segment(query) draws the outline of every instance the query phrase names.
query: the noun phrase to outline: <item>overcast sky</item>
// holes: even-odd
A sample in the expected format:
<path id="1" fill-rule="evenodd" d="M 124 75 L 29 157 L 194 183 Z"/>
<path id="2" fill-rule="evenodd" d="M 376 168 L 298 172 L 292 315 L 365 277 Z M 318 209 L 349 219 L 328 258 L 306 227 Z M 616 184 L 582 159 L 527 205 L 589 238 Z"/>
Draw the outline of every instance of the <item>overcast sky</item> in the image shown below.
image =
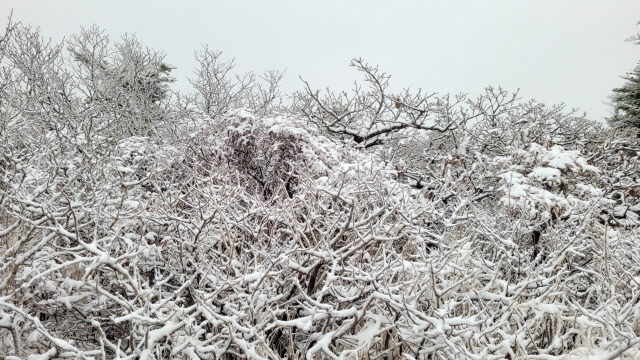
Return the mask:
<path id="1" fill-rule="evenodd" d="M 351 58 L 362 57 L 392 75 L 391 82 L 395 88 L 421 88 L 429 92 L 479 94 L 488 84 L 520 92 L 521 96 L 550 104 L 563 103 L 587 112 L 589 118 L 602 119 L 610 113 L 609 98 L 612 89 L 623 84 L 621 76 L 634 68 L 640 58 L 640 47 L 623 40 L 640 31 L 640 0 L 577 1 L 540 0 L 522 1 L 261 1 L 201 1 L 65 0 L 49 1 L 1 0 L 0 5 L 3 26 L 10 11 L 14 9 L 14 19 L 40 27 L 44 36 L 57 41 L 78 31 L 81 26 L 99 25 L 114 39 L 126 32 L 134 32 L 144 45 L 166 52 L 168 62 L 176 66 L 177 88 L 188 89 L 186 77 L 191 75 L 195 66 L 193 52 L 205 43 L 229 57 L 235 57 L 239 70 L 261 72 L 268 69 L 287 69 L 282 89 L 287 92 L 301 88 L 300 75 L 316 88 L 350 89 L 359 75 L 347 66 Z"/>

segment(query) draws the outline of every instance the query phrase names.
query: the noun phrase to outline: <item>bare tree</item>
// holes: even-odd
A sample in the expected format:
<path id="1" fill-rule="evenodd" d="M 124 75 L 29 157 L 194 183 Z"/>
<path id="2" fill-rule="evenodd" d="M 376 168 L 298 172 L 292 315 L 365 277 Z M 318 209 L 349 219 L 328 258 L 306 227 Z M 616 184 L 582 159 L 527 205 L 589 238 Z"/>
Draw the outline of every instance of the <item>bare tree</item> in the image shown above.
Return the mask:
<path id="1" fill-rule="evenodd" d="M 259 76 L 251 72 L 241 75 L 234 74 L 235 63 L 234 59 L 223 61 L 221 51 L 214 51 L 205 45 L 201 50 L 196 52 L 195 56 L 199 66 L 194 73 L 195 77 L 190 81 L 195 91 L 195 103 L 199 110 L 213 118 L 223 116 L 227 111 L 240 108 L 249 108 L 257 114 L 264 114 L 278 108 L 281 102 L 281 96 L 278 87 L 284 73 L 274 70 L 266 71 L 263 75 Z"/>
<path id="2" fill-rule="evenodd" d="M 349 136 L 357 143 L 367 147 L 384 143 L 386 139 L 402 135 L 404 129 L 413 129 L 443 132 L 454 130 L 472 117 L 467 110 L 458 106 L 466 100 L 462 94 L 452 97 L 446 96 L 438 98 L 433 94 L 423 94 L 421 90 L 414 94 L 407 90 L 399 94 L 390 94 L 388 90 L 390 76 L 382 72 L 358 58 L 353 60 L 350 65 L 364 74 L 366 88 L 356 83 L 352 93 L 343 92 L 337 93 L 329 92 L 324 96 L 313 90 L 304 79 L 305 90 L 294 94 L 293 111 L 304 116 L 311 122 L 331 133 Z"/>

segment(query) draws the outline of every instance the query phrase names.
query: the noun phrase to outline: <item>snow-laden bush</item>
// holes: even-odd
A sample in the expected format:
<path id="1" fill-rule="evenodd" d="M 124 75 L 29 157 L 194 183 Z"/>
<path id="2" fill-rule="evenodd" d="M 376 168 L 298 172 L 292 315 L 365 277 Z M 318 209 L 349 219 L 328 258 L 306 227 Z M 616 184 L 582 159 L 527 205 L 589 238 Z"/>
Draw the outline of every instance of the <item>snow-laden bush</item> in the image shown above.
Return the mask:
<path id="1" fill-rule="evenodd" d="M 572 211 L 572 205 L 591 205 L 591 201 L 598 201 L 602 194 L 596 190 L 590 191 L 589 185 L 579 181 L 588 181 L 590 177 L 598 176 L 601 172 L 597 167 L 588 164 L 585 158 L 581 157 L 577 151 L 567 151 L 557 144 L 548 149 L 533 142 L 528 150 L 515 151 L 507 156 L 496 157 L 489 161 L 489 168 L 494 171 L 501 180 L 497 189 L 503 195 L 500 200 L 506 208 L 523 214 L 527 218 L 539 221 L 546 222 L 569 216 Z M 581 214 L 584 208 L 579 207 L 577 212 Z"/>
<path id="2" fill-rule="evenodd" d="M 4 346 L 12 353 L 74 356 L 120 358 L 195 358 L 293 358 L 426 357 L 430 354 L 464 358 L 519 358 L 525 354 L 554 355 L 597 348 L 614 349 L 632 345 L 618 335 L 632 336 L 635 316 L 628 304 L 638 293 L 635 287 L 610 286 L 621 281 L 632 284 L 638 276 L 634 259 L 639 239 L 621 230 L 603 232 L 600 223 L 554 219 L 534 202 L 522 203 L 524 213 L 517 214 L 503 203 L 508 195 L 504 174 L 518 170 L 525 184 L 551 193 L 579 217 L 586 208 L 577 205 L 602 195 L 590 182 L 600 172 L 574 152 L 534 145 L 506 157 L 477 157 L 487 179 L 492 178 L 499 196 L 465 199 L 460 191 L 445 202 L 428 187 L 418 190 L 400 180 L 397 169 L 377 155 L 337 143 L 304 130 L 294 118 L 259 118 L 243 112 L 225 117 L 223 131 L 185 134 L 181 148 L 159 145 L 151 138 L 130 138 L 122 141 L 101 158 L 83 161 L 71 152 L 64 173 L 77 181 L 52 182 L 46 156 L 33 163 L 21 191 L 6 198 L 3 209 L 16 223 L 4 227 L 4 235 L 18 240 L 3 253 L 2 321 Z M 251 180 L 233 147 L 242 136 L 258 155 L 272 154 L 278 161 L 254 163 L 265 171 L 294 165 L 298 182 L 290 197 L 284 184 L 267 199 L 260 187 L 246 185 Z M 472 174 L 453 176 L 466 165 L 450 160 L 439 182 L 440 189 L 455 189 L 454 182 Z M 537 248 L 528 241 L 532 224 L 548 222 Z M 613 295 L 619 296 L 607 311 L 597 305 Z M 518 220 L 536 209 L 540 211 L 533 223 Z M 273 185 L 289 174 L 273 171 Z M 277 151 L 286 141 L 295 151 Z M 72 188 L 92 194 L 73 193 Z"/>
<path id="3" fill-rule="evenodd" d="M 219 163 L 229 169 L 231 178 L 237 172 L 240 181 L 250 188 L 256 188 L 266 199 L 276 196 L 283 196 L 293 197 L 303 176 L 307 175 L 316 178 L 327 175 L 330 167 L 336 164 L 338 155 L 330 142 L 310 129 L 306 129 L 303 122 L 280 117 L 266 118 L 258 118 L 247 112 L 240 111 L 224 119 L 227 126 L 222 130 L 221 139 L 214 144 L 213 150 Z"/>

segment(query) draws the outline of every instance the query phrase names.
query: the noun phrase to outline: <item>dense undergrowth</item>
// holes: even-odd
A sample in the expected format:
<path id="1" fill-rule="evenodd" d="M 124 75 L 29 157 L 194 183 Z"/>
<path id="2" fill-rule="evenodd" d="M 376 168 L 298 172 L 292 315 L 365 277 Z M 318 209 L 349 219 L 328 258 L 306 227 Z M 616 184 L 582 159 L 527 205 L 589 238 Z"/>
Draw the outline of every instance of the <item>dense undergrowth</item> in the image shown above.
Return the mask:
<path id="1" fill-rule="evenodd" d="M 635 130 L 605 127 L 561 108 L 523 101 L 501 89 L 489 88 L 477 98 L 409 92 L 388 93 L 388 76 L 357 58 L 352 64 L 366 80 L 351 93 L 319 93 L 305 83 L 305 90 L 285 97 L 277 92 L 278 72 L 233 78 L 233 64 L 207 49 L 202 50 L 193 95 L 172 93 L 162 57 L 128 37 L 115 44 L 94 27 L 58 46 L 44 42 L 36 30 L 11 22 L 0 42 L 0 349 L 0 358 L 57 359 L 480 359 L 638 358 L 640 322 L 639 139 Z"/>

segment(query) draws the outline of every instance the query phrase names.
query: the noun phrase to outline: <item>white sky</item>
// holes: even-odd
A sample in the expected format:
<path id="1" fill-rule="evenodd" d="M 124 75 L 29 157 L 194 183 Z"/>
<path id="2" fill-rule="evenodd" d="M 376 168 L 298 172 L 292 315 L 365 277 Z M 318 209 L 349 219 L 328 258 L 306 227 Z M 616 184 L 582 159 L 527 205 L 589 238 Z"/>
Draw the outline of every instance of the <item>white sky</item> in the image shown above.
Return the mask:
<path id="1" fill-rule="evenodd" d="M 61 0 L 53 1 L 1 0 L 0 5 L 1 25 L 5 24 L 10 10 L 14 9 L 14 19 L 40 27 L 44 36 L 57 40 L 79 31 L 81 26 L 96 24 L 107 31 L 114 40 L 126 32 L 134 32 L 144 45 L 167 52 L 167 61 L 178 68 L 172 74 L 178 78 L 177 89 L 188 89 L 186 77 L 191 75 L 195 65 L 193 54 L 204 42 L 214 49 L 222 50 L 227 57 L 235 57 L 239 70 L 261 72 L 268 69 L 287 69 L 282 91 L 288 92 L 303 88 L 298 75 L 308 80 L 314 88 L 330 87 L 336 90 L 348 90 L 359 77 L 348 65 L 351 58 L 362 57 L 390 75 L 393 88 L 421 88 L 429 92 L 479 94 L 487 85 L 500 86 L 513 91 L 520 89 L 521 97 L 551 104 L 563 103 L 587 112 L 589 118 L 601 119 L 609 114 L 608 98 L 612 89 L 625 83 L 620 76 L 633 69 L 640 58 L 640 47 L 623 40 L 640 31 L 640 0 L 594 1 L 590 0 L 468 1 L 454 0 L 444 1 L 203 1 Z"/>

